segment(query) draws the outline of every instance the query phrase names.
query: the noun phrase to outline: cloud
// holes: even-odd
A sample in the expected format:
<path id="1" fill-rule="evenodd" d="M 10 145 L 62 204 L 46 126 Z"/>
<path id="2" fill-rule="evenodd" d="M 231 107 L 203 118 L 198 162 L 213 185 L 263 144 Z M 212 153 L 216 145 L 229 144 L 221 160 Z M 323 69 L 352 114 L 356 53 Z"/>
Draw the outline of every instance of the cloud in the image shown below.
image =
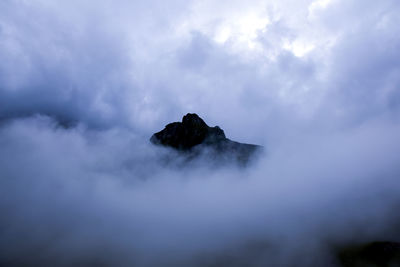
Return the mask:
<path id="1" fill-rule="evenodd" d="M 62 2 L 6 0 L 0 4 L 0 210 L 3 215 L 0 224 L 0 263 L 11 266 L 23 264 L 49 266 L 82 265 L 130 266 L 191 265 L 195 266 L 248 264 L 286 266 L 335 265 L 329 245 L 385 239 L 399 240 L 400 235 L 393 225 L 399 221 L 394 211 L 398 205 L 397 179 L 399 174 L 399 99 L 398 13 L 400 6 L 396 1 L 263 1 L 221 3 L 188 1 L 149 1 L 145 3 L 132 1 Z M 230 167 L 211 169 L 202 161 L 192 168 L 176 168 L 162 165 L 160 157 L 171 152 L 149 145 L 148 138 L 167 123 L 178 120 L 188 112 L 197 112 L 210 126 L 219 125 L 232 140 L 264 145 L 269 153 L 256 164 L 245 171 Z M 219 38 L 225 29 L 227 34 L 222 42 Z"/>

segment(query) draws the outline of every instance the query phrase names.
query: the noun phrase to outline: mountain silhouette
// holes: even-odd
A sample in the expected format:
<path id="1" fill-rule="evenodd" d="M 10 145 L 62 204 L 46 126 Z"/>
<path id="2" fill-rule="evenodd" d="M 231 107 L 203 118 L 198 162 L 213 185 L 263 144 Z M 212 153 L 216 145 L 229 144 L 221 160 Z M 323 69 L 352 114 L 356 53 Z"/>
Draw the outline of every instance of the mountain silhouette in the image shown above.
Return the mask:
<path id="1" fill-rule="evenodd" d="M 191 159 L 195 158 L 203 154 L 202 152 L 206 152 L 208 157 L 210 157 L 215 160 L 232 161 L 242 165 L 246 165 L 254 158 L 257 153 L 262 151 L 262 146 L 251 144 L 247 144 L 236 142 L 226 138 L 224 131 L 218 126 L 212 127 L 208 126 L 196 113 L 188 113 L 183 117 L 182 122 L 175 122 L 167 124 L 163 130 L 152 135 L 150 141 L 154 144 L 172 148 Z"/>

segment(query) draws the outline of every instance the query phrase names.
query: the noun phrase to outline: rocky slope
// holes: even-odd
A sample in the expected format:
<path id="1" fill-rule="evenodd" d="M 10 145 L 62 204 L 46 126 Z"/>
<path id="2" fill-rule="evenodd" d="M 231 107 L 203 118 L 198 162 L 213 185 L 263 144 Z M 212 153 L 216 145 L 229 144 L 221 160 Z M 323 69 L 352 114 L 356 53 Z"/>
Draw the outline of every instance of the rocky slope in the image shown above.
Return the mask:
<path id="1" fill-rule="evenodd" d="M 183 117 L 182 122 L 174 122 L 166 125 L 164 129 L 154 134 L 150 139 L 151 142 L 156 145 L 160 145 L 172 148 L 191 159 L 195 158 L 206 153 L 208 157 L 225 162 L 235 162 L 241 165 L 247 165 L 255 156 L 257 154 L 262 151 L 262 147 L 257 145 L 240 143 L 226 138 L 224 131 L 217 126 L 213 127 L 209 127 L 197 114 L 189 113 Z"/>

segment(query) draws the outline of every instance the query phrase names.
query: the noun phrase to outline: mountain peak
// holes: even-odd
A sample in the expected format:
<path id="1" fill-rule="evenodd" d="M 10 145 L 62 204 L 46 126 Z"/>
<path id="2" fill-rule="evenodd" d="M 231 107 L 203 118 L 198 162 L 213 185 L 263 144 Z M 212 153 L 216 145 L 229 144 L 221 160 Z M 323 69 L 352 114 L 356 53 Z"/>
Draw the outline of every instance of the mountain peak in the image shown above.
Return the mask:
<path id="1" fill-rule="evenodd" d="M 195 156 L 202 153 L 198 152 L 205 147 L 209 153 L 211 153 L 213 158 L 233 159 L 241 163 L 247 163 L 252 155 L 261 148 L 261 146 L 236 142 L 226 138 L 224 131 L 219 126 L 211 127 L 206 124 L 203 119 L 194 113 L 188 113 L 182 118 L 182 122 L 174 122 L 167 124 L 163 130 L 154 134 L 149 140 L 154 144 L 169 147 L 184 152 L 194 152 Z"/>

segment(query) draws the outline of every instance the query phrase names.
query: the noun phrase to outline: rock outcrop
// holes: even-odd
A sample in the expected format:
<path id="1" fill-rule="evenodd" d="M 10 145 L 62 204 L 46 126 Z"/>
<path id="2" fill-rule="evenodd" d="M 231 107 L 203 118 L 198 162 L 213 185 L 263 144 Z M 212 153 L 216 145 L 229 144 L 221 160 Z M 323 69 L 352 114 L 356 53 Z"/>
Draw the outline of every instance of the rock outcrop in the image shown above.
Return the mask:
<path id="1" fill-rule="evenodd" d="M 345 267 L 362 267 L 366 266 L 373 267 L 383 267 L 400 266 L 400 243 L 394 242 L 375 242 L 359 245 L 348 246 L 340 250 L 338 255 L 341 263 Z"/>
<path id="2" fill-rule="evenodd" d="M 151 142 L 156 145 L 160 145 L 173 148 L 185 155 L 188 155 L 191 159 L 202 154 L 202 152 L 207 151 L 208 155 L 218 160 L 218 159 L 226 161 L 234 161 L 242 165 L 246 165 L 254 157 L 256 153 L 262 150 L 261 146 L 236 142 L 226 138 L 224 131 L 219 126 L 209 127 L 197 114 L 189 113 L 183 117 L 182 122 L 174 122 L 167 125 L 165 127 L 162 131 L 155 133 L 150 139 Z"/>

